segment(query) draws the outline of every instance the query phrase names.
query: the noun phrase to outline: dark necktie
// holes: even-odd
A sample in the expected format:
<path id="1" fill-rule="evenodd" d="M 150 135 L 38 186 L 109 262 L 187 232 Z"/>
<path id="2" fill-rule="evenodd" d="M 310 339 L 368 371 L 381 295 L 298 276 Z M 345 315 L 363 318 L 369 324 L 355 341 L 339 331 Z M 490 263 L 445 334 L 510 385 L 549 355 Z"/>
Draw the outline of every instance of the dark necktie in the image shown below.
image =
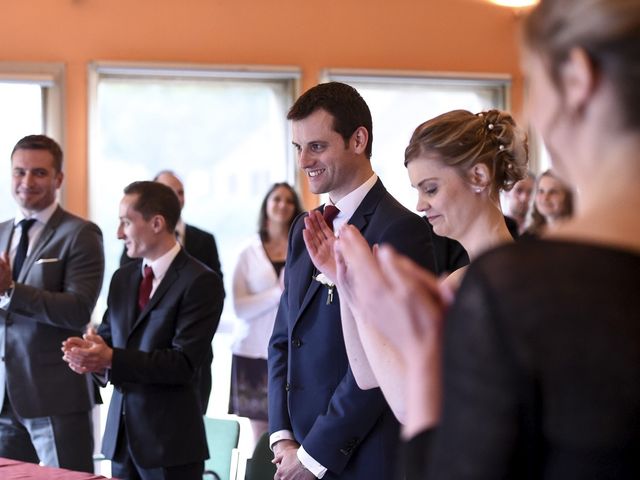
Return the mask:
<path id="1" fill-rule="evenodd" d="M 333 230 L 333 222 L 336 217 L 340 211 L 335 205 L 325 204 L 323 211 L 323 216 L 325 221 L 329 227 Z"/>
<path id="2" fill-rule="evenodd" d="M 138 305 L 140 312 L 145 308 L 149 301 L 152 288 L 153 280 L 154 276 L 153 271 L 151 267 L 145 264 L 144 271 L 144 275 L 142 279 L 139 287 L 138 298 Z"/>
<path id="3" fill-rule="evenodd" d="M 17 280 L 28 252 L 29 240 L 28 232 L 35 222 L 35 219 L 24 219 L 19 222 L 19 226 L 21 227 L 21 235 L 16 252 L 12 272 L 12 277 L 15 282 Z"/>

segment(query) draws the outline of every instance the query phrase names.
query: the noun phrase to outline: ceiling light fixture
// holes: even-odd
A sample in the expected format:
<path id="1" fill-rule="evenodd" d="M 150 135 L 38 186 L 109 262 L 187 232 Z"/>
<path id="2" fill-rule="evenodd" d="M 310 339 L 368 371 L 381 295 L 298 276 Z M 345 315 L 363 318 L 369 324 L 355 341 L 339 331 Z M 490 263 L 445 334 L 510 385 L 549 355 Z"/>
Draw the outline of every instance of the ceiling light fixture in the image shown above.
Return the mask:
<path id="1" fill-rule="evenodd" d="M 524 8 L 533 6 L 537 4 L 539 0 L 489 0 L 489 2 L 497 5 L 502 6 L 514 8 Z"/>

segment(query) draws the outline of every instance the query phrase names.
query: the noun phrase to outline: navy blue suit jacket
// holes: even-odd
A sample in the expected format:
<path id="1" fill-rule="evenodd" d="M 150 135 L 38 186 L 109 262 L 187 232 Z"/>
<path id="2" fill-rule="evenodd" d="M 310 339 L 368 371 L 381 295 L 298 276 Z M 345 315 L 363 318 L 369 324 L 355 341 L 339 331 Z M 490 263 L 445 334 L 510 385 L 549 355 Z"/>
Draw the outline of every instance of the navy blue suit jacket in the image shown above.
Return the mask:
<path id="1" fill-rule="evenodd" d="M 361 479 L 394 478 L 399 426 L 379 389 L 360 390 L 349 367 L 342 331 L 338 296 L 327 306 L 327 288 L 311 278 L 316 273 L 301 236 L 304 226 L 303 215 L 296 219 L 290 233 L 285 279 L 285 286 L 269 347 L 269 414 L 270 432 L 289 429 L 312 457 L 329 469 L 324 478 Z M 423 220 L 399 204 L 378 180 L 349 221 L 361 231 L 369 243 L 390 244 L 426 268 L 433 269 L 433 256 L 428 229 Z"/>
<path id="2" fill-rule="evenodd" d="M 197 393 L 196 374 L 205 360 L 222 311 L 224 294 L 220 277 L 181 250 L 175 258 L 143 312 L 137 312 L 137 292 L 141 277 L 141 261 L 130 262 L 114 273 L 111 283 L 108 300 L 108 308 L 98 332 L 114 350 L 109 379 L 114 386 L 103 442 L 103 452 L 107 458 L 113 458 L 122 418 L 126 424 L 129 447 L 134 458 L 144 469 L 188 464 L 204 460 L 208 455 L 203 420 Z"/>

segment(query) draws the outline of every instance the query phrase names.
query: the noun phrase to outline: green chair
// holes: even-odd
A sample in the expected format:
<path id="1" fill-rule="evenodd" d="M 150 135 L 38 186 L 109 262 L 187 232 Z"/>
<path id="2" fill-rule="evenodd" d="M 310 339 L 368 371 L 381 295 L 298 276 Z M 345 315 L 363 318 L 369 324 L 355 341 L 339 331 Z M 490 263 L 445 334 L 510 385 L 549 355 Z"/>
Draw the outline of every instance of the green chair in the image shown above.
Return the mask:
<path id="1" fill-rule="evenodd" d="M 247 459 L 246 471 L 244 480 L 272 480 L 276 472 L 276 466 L 271 461 L 273 458 L 273 453 L 269 446 L 269 437 L 268 433 L 264 433 L 260 438 L 255 448 L 251 459 Z"/>
<path id="2" fill-rule="evenodd" d="M 236 449 L 238 445 L 240 426 L 237 420 L 217 418 L 204 417 L 205 428 L 210 457 L 205 463 L 204 479 L 225 480 L 235 480 L 236 463 L 238 458 Z"/>

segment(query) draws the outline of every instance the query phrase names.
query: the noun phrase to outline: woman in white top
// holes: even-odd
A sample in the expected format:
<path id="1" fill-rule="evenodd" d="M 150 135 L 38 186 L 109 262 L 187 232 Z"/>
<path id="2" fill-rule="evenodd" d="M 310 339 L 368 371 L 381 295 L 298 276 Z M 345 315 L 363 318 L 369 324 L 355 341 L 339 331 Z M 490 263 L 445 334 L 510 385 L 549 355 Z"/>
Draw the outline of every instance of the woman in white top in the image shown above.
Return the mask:
<path id="1" fill-rule="evenodd" d="M 233 276 L 233 302 L 237 320 L 234 333 L 230 405 L 230 412 L 250 419 L 256 441 L 267 429 L 267 348 L 283 288 L 282 281 L 287 249 L 287 240 L 290 227 L 296 216 L 302 212 L 299 199 L 293 188 L 288 183 L 276 183 L 268 191 L 261 205 L 259 217 L 259 230 L 240 254 Z"/>

